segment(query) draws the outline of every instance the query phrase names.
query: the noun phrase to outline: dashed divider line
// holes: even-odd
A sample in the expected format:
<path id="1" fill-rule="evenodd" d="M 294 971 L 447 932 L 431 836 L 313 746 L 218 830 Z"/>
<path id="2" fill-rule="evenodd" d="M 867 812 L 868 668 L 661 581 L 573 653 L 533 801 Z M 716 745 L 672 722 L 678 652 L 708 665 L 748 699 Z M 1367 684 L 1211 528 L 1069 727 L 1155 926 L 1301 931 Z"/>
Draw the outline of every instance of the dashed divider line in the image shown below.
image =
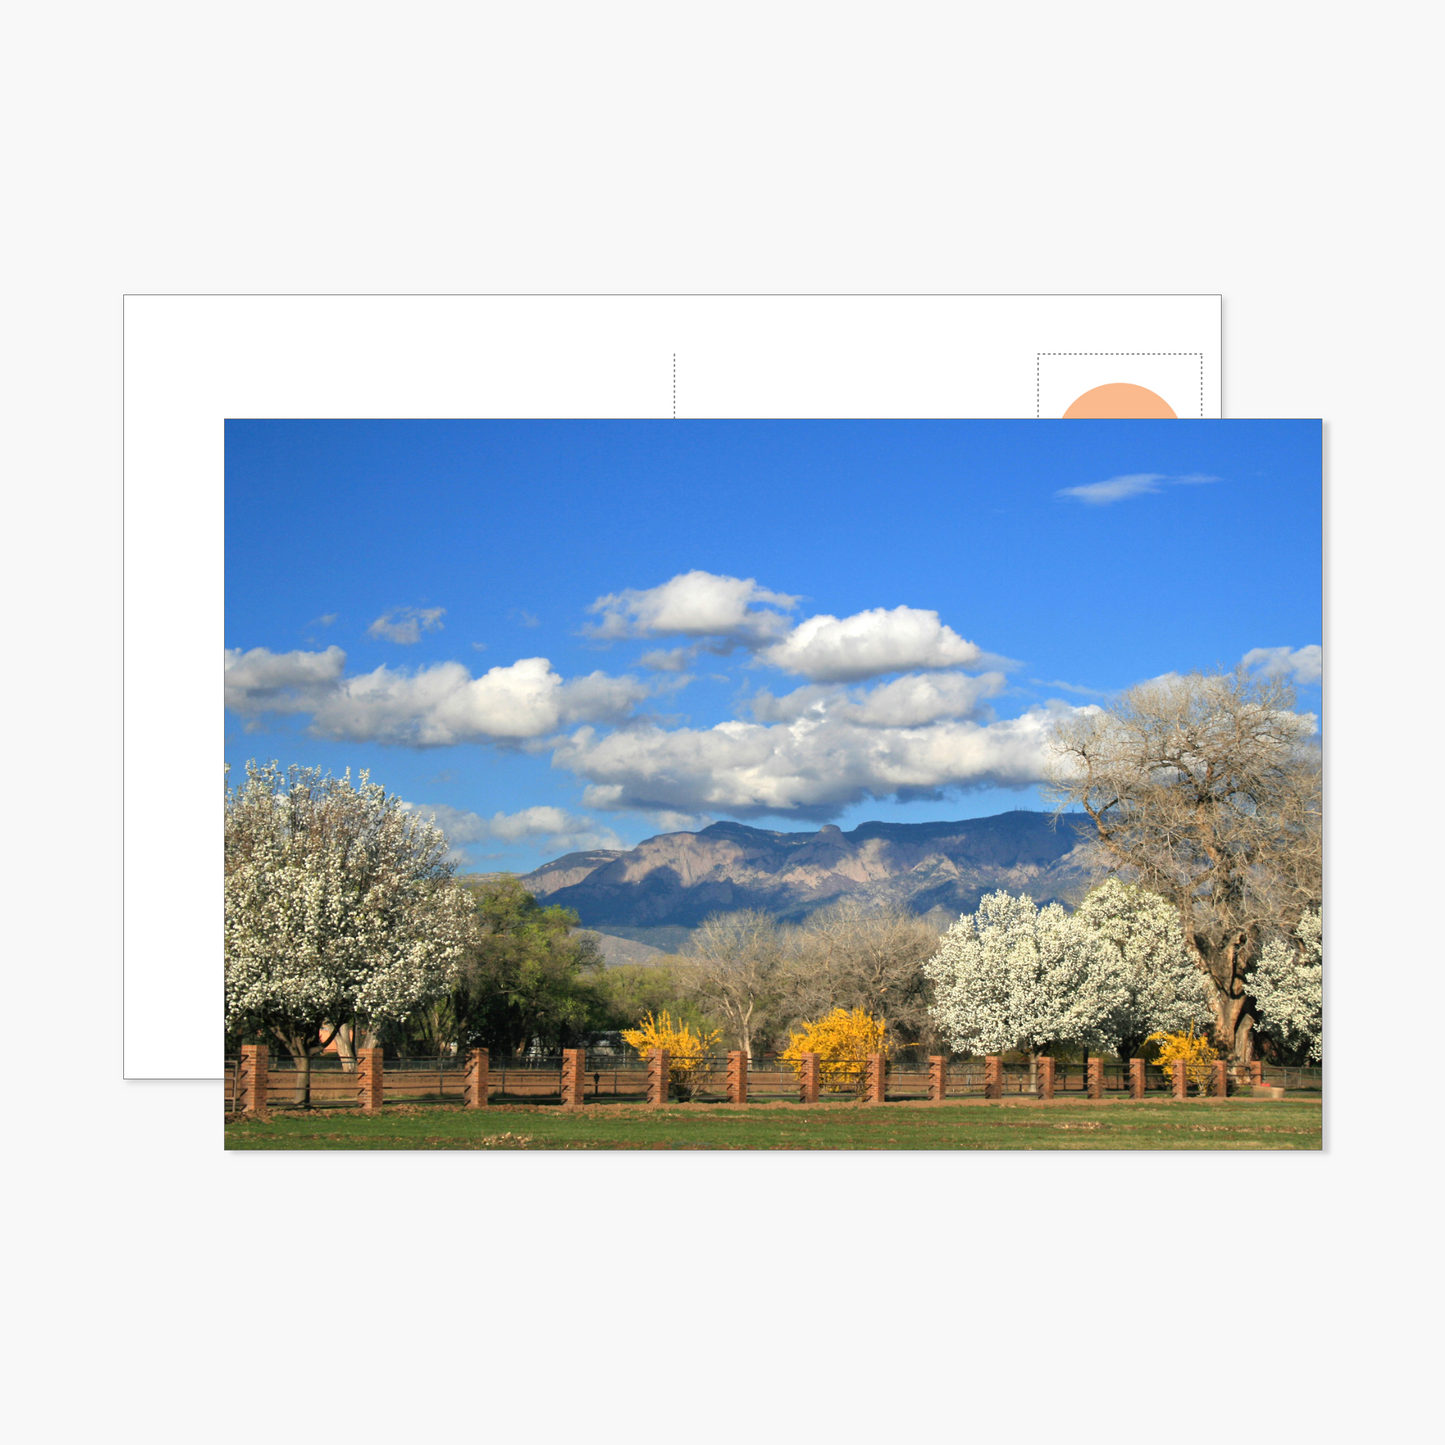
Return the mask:
<path id="1" fill-rule="evenodd" d="M 1204 416 L 1204 352 L 1147 352 L 1143 353 L 1131 352 L 1126 353 L 1112 352 L 1068 352 L 1066 353 L 1036 353 L 1036 419 L 1041 419 L 1041 361 L 1044 356 L 1196 356 L 1199 362 L 1199 388 L 1198 415 L 1201 420 Z"/>

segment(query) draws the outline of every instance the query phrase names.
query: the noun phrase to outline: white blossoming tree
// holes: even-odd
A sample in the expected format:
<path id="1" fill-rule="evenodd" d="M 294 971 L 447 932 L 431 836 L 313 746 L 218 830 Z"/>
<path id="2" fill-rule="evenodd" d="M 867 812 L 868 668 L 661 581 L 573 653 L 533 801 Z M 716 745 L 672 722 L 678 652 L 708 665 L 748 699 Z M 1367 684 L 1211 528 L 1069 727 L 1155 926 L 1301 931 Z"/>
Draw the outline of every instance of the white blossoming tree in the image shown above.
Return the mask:
<path id="1" fill-rule="evenodd" d="M 924 970 L 934 985 L 933 1016 L 952 1047 L 960 1052 L 995 1053 L 1018 1049 L 1035 1057 L 1059 1045 L 1074 1045 L 1090 1051 L 1135 1053 L 1150 1032 L 1208 1022 L 1211 1015 L 1203 983 L 1185 949 L 1176 908 L 1157 896 L 1111 879 L 1092 891 L 1072 915 L 1056 902 L 1041 909 L 1028 897 L 997 892 L 982 899 L 976 915 L 964 915 L 952 926 Z"/>
<path id="2" fill-rule="evenodd" d="M 1062 1042 L 1102 1051 L 1115 1045 L 1112 1021 L 1125 1000 L 1124 965 L 1116 950 L 1108 949 L 1057 902 L 1040 909 L 1028 895 L 1014 897 L 1002 891 L 984 896 L 975 915 L 964 915 L 949 929 L 923 970 L 934 986 L 933 1016 L 951 1047 L 962 1053 L 993 1054 L 1016 1049 L 1035 1056 Z"/>
<path id="3" fill-rule="evenodd" d="M 1285 1054 L 1320 1061 L 1322 1057 L 1322 916 L 1319 910 L 1306 911 L 1291 937 L 1271 940 L 1264 949 L 1258 966 L 1247 982 L 1259 1012 L 1258 1032 L 1275 1042 Z"/>
<path id="4" fill-rule="evenodd" d="M 1127 1058 L 1138 1054 L 1149 1034 L 1158 1031 L 1178 1032 L 1208 1026 L 1213 1018 L 1205 981 L 1186 949 L 1177 908 L 1170 900 L 1112 877 L 1091 890 L 1074 912 L 1074 919 L 1101 945 L 1115 953 L 1120 968 L 1111 974 L 1120 990 L 1104 1031 L 1114 1042 L 1112 1047 Z"/>
<path id="5" fill-rule="evenodd" d="M 363 771 L 357 783 L 298 766 L 284 771 L 275 765 L 248 764 L 244 785 L 227 789 L 225 804 L 225 1000 L 228 1033 L 267 1034 L 284 1044 L 297 1061 L 296 1103 L 309 1105 L 310 1061 L 346 1028 L 365 1031 L 407 1019 L 449 989 L 472 927 L 471 901 L 453 884 L 445 836 L 433 822 L 410 815 Z"/>

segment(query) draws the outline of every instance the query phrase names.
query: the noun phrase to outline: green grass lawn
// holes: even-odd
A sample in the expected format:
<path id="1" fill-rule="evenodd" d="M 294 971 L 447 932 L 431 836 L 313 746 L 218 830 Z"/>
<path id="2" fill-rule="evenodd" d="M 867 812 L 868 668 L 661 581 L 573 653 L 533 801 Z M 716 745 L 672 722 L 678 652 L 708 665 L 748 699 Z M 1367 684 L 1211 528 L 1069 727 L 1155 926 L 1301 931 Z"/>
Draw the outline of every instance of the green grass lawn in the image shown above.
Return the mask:
<path id="1" fill-rule="evenodd" d="M 677 1105 L 657 1110 L 628 1105 L 592 1105 L 579 1109 L 510 1105 L 469 1112 L 454 1106 L 390 1106 L 374 1117 L 337 1110 L 310 1113 L 275 1112 L 269 1119 L 239 1119 L 225 1123 L 227 1149 L 1130 1149 L 1319 1150 L 1322 1146 L 1322 1103 L 1317 1099 L 1287 1100 L 1174 1103 L 1170 1101 L 1032 1104 L 822 1104 L 808 1108 L 759 1104 L 745 1107 Z"/>

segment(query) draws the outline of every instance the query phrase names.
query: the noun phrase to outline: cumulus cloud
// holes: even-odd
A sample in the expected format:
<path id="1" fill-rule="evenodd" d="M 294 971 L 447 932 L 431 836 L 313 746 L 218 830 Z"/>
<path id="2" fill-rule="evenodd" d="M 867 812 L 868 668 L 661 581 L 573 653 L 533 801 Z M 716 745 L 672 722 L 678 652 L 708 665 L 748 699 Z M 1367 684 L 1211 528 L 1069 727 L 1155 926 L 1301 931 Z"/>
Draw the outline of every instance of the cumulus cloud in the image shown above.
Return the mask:
<path id="1" fill-rule="evenodd" d="M 754 579 L 741 579 L 694 569 L 651 589 L 628 589 L 598 598 L 587 610 L 600 615 L 602 620 L 586 629 L 591 636 L 610 639 L 669 635 L 718 639 L 733 646 L 756 647 L 779 637 L 791 626 L 790 619 L 771 608 L 793 609 L 799 599 L 764 588 Z"/>
<path id="2" fill-rule="evenodd" d="M 657 689 L 628 675 L 612 676 L 600 671 L 565 681 L 545 658 L 526 658 L 475 677 L 459 662 L 443 662 L 411 672 L 381 666 L 369 673 L 343 677 L 345 654 L 334 646 L 321 653 L 274 654 L 263 648 L 226 651 L 226 706 L 242 716 L 310 712 L 312 733 L 339 739 L 430 746 L 483 741 L 517 742 L 540 738 L 568 724 L 621 721 Z"/>
<path id="3" fill-rule="evenodd" d="M 421 632 L 441 629 L 444 625 L 440 620 L 446 609 L 442 608 L 419 609 L 415 608 L 397 608 L 384 614 L 371 623 L 367 630 L 370 636 L 386 639 L 399 644 L 414 644 L 420 641 Z"/>
<path id="4" fill-rule="evenodd" d="M 851 682 L 892 672 L 970 666 L 985 659 L 980 649 L 941 621 L 936 611 L 900 606 L 890 610 L 879 607 L 841 619 L 824 613 L 807 619 L 759 654 L 761 660 L 782 670 L 820 682 Z"/>
<path id="5" fill-rule="evenodd" d="M 691 665 L 698 651 L 697 647 L 681 647 L 667 650 L 656 650 L 643 654 L 638 661 L 641 666 L 660 671 L 681 672 Z"/>
<path id="6" fill-rule="evenodd" d="M 709 814 L 684 813 L 667 810 L 655 810 L 646 814 L 648 821 L 662 833 L 689 831 L 694 832 L 699 831 L 709 825 L 713 820 Z"/>
<path id="7" fill-rule="evenodd" d="M 1048 730 L 1055 714 L 1077 711 L 1058 702 L 1013 719 L 986 724 L 950 719 L 916 727 L 868 727 L 846 717 L 810 717 L 769 725 L 731 720 L 709 729 L 634 729 L 603 736 L 585 727 L 557 747 L 552 762 L 588 780 L 583 801 L 591 808 L 720 812 L 740 816 L 785 814 L 822 820 L 866 799 L 941 797 L 953 791 L 993 786 L 1024 788 L 1043 778 Z"/>
<path id="8" fill-rule="evenodd" d="M 1215 476 L 1200 474 L 1173 475 L 1150 473 L 1120 475 L 1103 481 L 1057 490 L 1055 496 L 1076 498 L 1091 505 L 1106 505 L 1134 496 L 1158 492 L 1166 485 L 1207 483 L 1221 480 Z"/>
<path id="9" fill-rule="evenodd" d="M 538 840 L 544 851 L 557 853 L 626 848 L 627 844 L 613 829 L 595 824 L 591 818 L 572 814 L 556 806 L 533 806 L 509 815 L 500 811 L 488 817 L 442 804 L 422 804 L 402 802 L 402 810 L 435 821 L 446 835 L 455 852 L 462 845 L 492 840 L 514 843 Z"/>
<path id="10" fill-rule="evenodd" d="M 1311 644 L 1292 651 L 1286 646 L 1252 649 L 1244 655 L 1243 664 L 1268 676 L 1286 677 L 1301 685 L 1318 684 L 1322 679 L 1323 656 L 1322 645 Z"/>
<path id="11" fill-rule="evenodd" d="M 843 721 L 858 727 L 917 727 L 947 718 L 967 718 L 990 712 L 985 700 L 1001 692 L 1007 681 L 1002 673 L 992 672 L 976 676 L 953 673 L 906 676 L 864 691 L 837 685 L 809 684 L 777 698 L 765 690 L 751 699 L 751 712 L 758 721 L 788 723 L 805 719 Z"/>
<path id="12" fill-rule="evenodd" d="M 343 673 L 347 654 L 335 644 L 320 652 L 294 651 L 277 654 L 263 647 L 246 650 L 238 648 L 224 649 L 225 706 L 242 714 L 253 714 L 265 711 L 286 713 L 306 710 L 335 685 Z"/>
<path id="13" fill-rule="evenodd" d="M 312 731 L 335 738 L 434 746 L 485 740 L 521 740 L 538 738 L 569 722 L 618 722 L 652 692 L 647 685 L 627 676 L 614 677 L 600 672 L 566 682 L 543 657 L 492 668 L 476 679 L 461 663 L 444 662 L 409 673 L 381 666 L 371 673 L 348 678 L 325 696 L 313 712 Z"/>

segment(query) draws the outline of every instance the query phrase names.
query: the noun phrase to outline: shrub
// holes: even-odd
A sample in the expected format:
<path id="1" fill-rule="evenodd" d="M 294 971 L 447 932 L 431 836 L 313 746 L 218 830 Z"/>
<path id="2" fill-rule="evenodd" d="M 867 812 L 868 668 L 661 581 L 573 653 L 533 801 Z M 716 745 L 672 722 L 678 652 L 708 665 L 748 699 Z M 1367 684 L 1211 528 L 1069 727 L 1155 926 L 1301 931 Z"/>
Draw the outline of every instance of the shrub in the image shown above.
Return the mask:
<path id="1" fill-rule="evenodd" d="M 1210 1081 L 1210 1064 L 1220 1056 L 1205 1036 L 1196 1036 L 1192 1027 L 1187 1033 L 1154 1032 L 1144 1042 L 1158 1044 L 1158 1055 L 1152 1062 L 1169 1074 L 1174 1061 L 1182 1059 L 1186 1066 L 1186 1079 L 1197 1087 L 1200 1093 L 1207 1093 Z"/>
<path id="2" fill-rule="evenodd" d="M 887 1035 L 887 1023 L 860 1007 L 849 1011 L 838 1007 L 816 1021 L 804 1022 L 801 1032 L 793 1033 L 782 1058 L 793 1066 L 795 1073 L 801 1074 L 803 1054 L 819 1054 L 821 1081 L 829 1089 L 850 1088 L 861 1094 L 866 1084 L 866 1056 L 871 1053 L 892 1053 L 893 1046 Z"/>
<path id="3" fill-rule="evenodd" d="M 667 1009 L 658 1014 L 648 1012 L 635 1028 L 621 1031 L 623 1039 L 645 1058 L 652 1050 L 663 1049 L 669 1053 L 669 1085 L 684 1097 L 691 1097 L 705 1070 L 705 1062 L 720 1036 L 720 1030 L 694 1031 L 690 1025 L 680 1020 L 675 1023 Z"/>

